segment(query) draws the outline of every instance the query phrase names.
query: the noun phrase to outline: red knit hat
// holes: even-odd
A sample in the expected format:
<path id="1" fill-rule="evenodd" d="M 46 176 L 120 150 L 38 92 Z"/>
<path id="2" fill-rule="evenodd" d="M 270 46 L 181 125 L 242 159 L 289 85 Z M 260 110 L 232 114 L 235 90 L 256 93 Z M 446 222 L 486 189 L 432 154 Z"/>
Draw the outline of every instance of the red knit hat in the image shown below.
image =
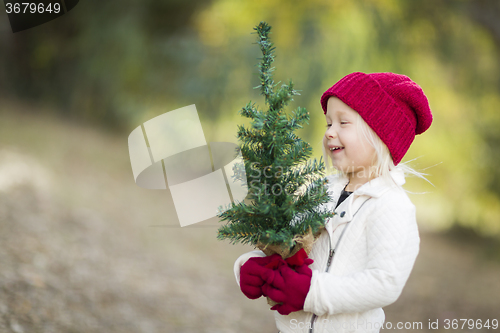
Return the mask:
<path id="1" fill-rule="evenodd" d="M 375 73 L 367 74 L 360 72 L 355 72 L 344 77 L 322 94 L 321 103 L 325 115 L 327 111 L 327 102 L 330 97 L 335 96 L 357 112 L 387 146 L 392 156 L 395 166 L 399 163 L 409 148 L 414 139 L 416 134 L 421 134 L 429 128 L 432 122 L 432 115 L 428 101 L 421 87 L 406 76 L 392 73 Z"/>

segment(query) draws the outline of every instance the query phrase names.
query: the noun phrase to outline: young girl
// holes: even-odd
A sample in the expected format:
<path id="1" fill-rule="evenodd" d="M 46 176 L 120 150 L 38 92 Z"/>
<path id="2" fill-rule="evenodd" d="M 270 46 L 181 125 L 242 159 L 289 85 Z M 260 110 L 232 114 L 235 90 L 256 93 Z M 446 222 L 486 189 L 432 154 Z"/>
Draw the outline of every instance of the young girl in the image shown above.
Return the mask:
<path id="1" fill-rule="evenodd" d="M 272 307 L 279 332 L 379 332 L 385 320 L 383 308 L 397 300 L 411 272 L 419 250 L 419 236 L 415 215 L 415 208 L 401 187 L 404 183 L 404 171 L 413 171 L 399 164 L 415 137 L 428 129 L 433 119 L 427 99 L 420 87 L 406 76 L 392 73 L 366 73 L 357 72 L 347 75 L 323 93 L 321 101 L 327 124 L 323 142 L 325 161 L 330 160 L 338 174 L 328 176 L 330 201 L 325 208 L 334 210 L 336 214 L 327 220 L 324 229 L 315 243 L 308 259 L 300 267 L 285 263 L 277 267 L 269 267 L 270 258 L 260 251 L 253 251 L 239 257 L 235 264 L 236 279 L 243 293 L 253 299 L 265 295 L 279 304 Z"/>

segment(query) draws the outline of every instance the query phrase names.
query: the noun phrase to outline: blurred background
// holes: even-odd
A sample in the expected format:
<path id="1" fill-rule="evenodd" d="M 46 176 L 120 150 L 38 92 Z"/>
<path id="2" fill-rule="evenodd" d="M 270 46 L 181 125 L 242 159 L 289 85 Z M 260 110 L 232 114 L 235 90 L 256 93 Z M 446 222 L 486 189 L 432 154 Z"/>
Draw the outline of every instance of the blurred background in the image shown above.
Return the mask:
<path id="1" fill-rule="evenodd" d="M 0 19 L 0 332 L 276 332 L 273 316 L 264 299 L 249 301 L 239 290 L 233 275 L 234 259 L 253 248 L 216 240 L 217 218 L 181 229 L 168 191 L 145 190 L 134 184 L 127 146 L 128 133 L 148 119 L 187 105 L 196 104 L 207 141 L 236 142 L 236 125 L 249 122 L 237 113 L 250 100 L 264 108 L 264 100 L 253 87 L 259 84 L 256 64 L 260 55 L 253 29 L 261 20 L 270 23 L 276 48 L 275 81 L 293 80 L 300 93 L 288 110 L 306 106 L 311 115 L 310 124 L 298 134 L 312 145 L 315 159 L 320 157 L 324 118 L 319 102 L 321 93 L 349 72 L 395 72 L 409 76 L 424 89 L 434 114 L 434 123 L 424 135 L 418 136 L 403 161 L 428 174 L 429 182 L 409 178 L 406 188 L 417 208 L 422 248 L 411 276 L 398 302 L 385 308 L 387 322 L 423 322 L 423 331 L 429 331 L 427 322 L 439 320 L 442 332 L 445 319 L 500 320 L 500 3 L 496 0 L 351 0 L 239 0 L 183 0 L 104 1 L 82 0 L 73 10 L 52 22 L 13 34 L 2 5 Z"/>

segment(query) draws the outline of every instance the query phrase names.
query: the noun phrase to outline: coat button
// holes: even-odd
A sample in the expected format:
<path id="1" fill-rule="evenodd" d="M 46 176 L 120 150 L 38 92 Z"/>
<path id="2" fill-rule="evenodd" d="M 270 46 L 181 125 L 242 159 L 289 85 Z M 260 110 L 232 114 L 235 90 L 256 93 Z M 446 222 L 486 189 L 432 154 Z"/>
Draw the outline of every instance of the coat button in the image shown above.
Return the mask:
<path id="1" fill-rule="evenodd" d="M 344 211 L 340 213 L 340 217 L 343 218 L 344 217 L 346 212 Z"/>

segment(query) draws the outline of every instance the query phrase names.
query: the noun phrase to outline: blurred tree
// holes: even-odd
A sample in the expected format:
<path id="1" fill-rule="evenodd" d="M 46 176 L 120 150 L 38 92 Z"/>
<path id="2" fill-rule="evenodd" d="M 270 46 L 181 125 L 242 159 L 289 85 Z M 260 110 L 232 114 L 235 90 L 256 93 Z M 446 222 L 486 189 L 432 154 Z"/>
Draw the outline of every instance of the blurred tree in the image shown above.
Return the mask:
<path id="1" fill-rule="evenodd" d="M 498 61 L 500 55 L 500 2 L 493 0 L 468 1 L 464 0 L 439 0 L 436 1 L 405 2 L 405 18 L 411 26 L 423 21 L 433 27 L 434 33 L 430 36 L 431 48 L 448 73 L 447 83 L 464 105 L 448 109 L 460 117 L 460 122 L 470 127 L 469 131 L 460 130 L 464 125 L 454 128 L 449 125 L 447 130 L 453 130 L 460 135 L 459 142 L 454 144 L 463 147 L 458 152 L 463 158 L 454 158 L 449 161 L 453 163 L 449 168 L 455 168 L 461 163 L 469 167 L 462 175 L 460 181 L 471 184 L 460 193 L 450 191 L 454 199 L 455 223 L 474 230 L 484 235 L 493 234 L 500 236 L 500 158 L 500 116 L 498 110 L 500 106 L 500 67 Z M 450 179 L 451 184 L 457 184 Z"/>
<path id="2" fill-rule="evenodd" d="M 487 172 L 490 176 L 490 180 L 488 183 L 488 189 L 492 191 L 500 198 L 500 133 L 499 129 L 500 123 L 500 116 L 497 108 L 500 104 L 498 97 L 500 94 L 500 67 L 497 68 L 492 84 L 497 88 L 496 101 L 491 99 L 492 96 L 485 97 L 489 100 L 483 107 L 491 109 L 490 113 L 494 113 L 489 117 L 479 117 L 478 127 L 484 138 L 487 145 L 486 153 L 484 157 L 487 161 L 488 168 Z M 462 10 L 472 19 L 488 30 L 495 40 L 496 46 L 497 59 L 500 58 L 500 2 L 495 0 L 480 0 L 476 1 L 468 1 Z"/>
<path id="3" fill-rule="evenodd" d="M 126 128 L 130 121 L 137 120 L 141 102 L 151 96 L 176 96 L 177 91 L 175 81 L 182 76 L 182 68 L 188 66 L 187 58 L 179 54 L 192 46 L 179 44 L 175 39 L 182 35 L 189 43 L 191 19 L 195 12 L 211 2 L 199 0 L 182 1 L 178 0 L 160 1 L 156 0 L 134 1 L 109 0 L 105 2 L 95 1 L 81 1 L 74 10 L 56 20 L 29 30 L 7 36 L 7 31 L 0 40 L 0 61 L 4 67 L 0 73 L 0 86 L 7 93 L 22 99 L 54 105 L 64 115 L 114 128 Z"/>
<path id="4" fill-rule="evenodd" d="M 474 1 L 470 1 L 463 3 L 466 5 L 462 9 L 468 16 L 489 30 L 492 35 L 496 40 L 496 44 L 500 46 L 500 2 L 496 0 L 476 0 Z"/>

